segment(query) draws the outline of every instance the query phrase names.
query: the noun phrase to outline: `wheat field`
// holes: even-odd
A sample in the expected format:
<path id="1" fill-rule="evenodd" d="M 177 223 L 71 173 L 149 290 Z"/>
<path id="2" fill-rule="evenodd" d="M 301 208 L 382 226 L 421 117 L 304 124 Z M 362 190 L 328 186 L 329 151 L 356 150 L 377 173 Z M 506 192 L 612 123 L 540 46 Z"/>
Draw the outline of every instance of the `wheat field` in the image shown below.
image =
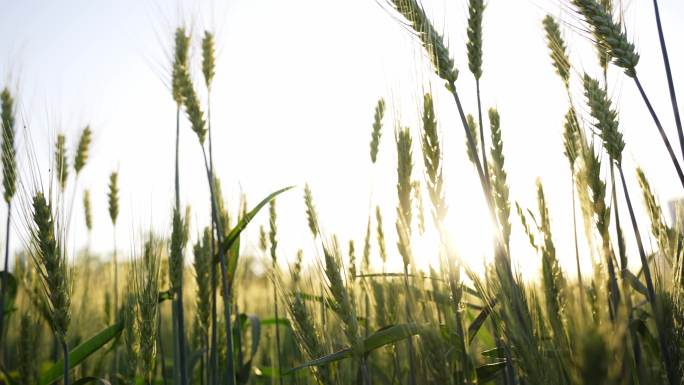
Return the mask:
<path id="1" fill-rule="evenodd" d="M 127 228 L 118 215 L 125 206 L 119 175 L 127 170 L 113 170 L 107 179 L 107 217 L 113 234 L 106 259 L 91 250 L 91 245 L 75 250 L 69 241 L 77 237 L 91 239 L 94 198 L 87 187 L 80 194 L 79 177 L 97 155 L 91 149 L 95 128 L 86 125 L 75 139 L 56 133 L 48 162 L 19 142 L 25 130 L 17 89 L 7 84 L 0 95 L 3 195 L 7 210 L 0 303 L 0 383 L 5 384 L 272 384 L 408 384 L 569 384 L 684 384 L 684 228 L 680 212 L 670 221 L 645 171 L 622 160 L 627 154 L 663 153 L 671 163 L 664 172 L 671 184 L 684 186 L 684 137 L 674 84 L 679 69 L 670 67 L 666 43 L 679 50 L 677 37 L 663 35 L 657 0 L 653 1 L 663 66 L 659 73 L 640 73 L 640 53 L 622 17 L 622 1 L 562 0 L 570 16 L 545 15 L 537 26 L 548 48 L 547 71 L 555 73 L 567 112 L 556 120 L 562 129 L 563 155 L 571 193 L 562 213 L 550 211 L 543 179 L 535 182 L 536 204 L 528 208 L 511 197 L 503 131 L 513 129 L 496 107 L 483 105 L 481 94 L 496 91 L 480 87 L 487 36 L 482 36 L 488 8 L 484 0 L 467 0 L 467 24 L 449 26 L 465 30 L 467 44 L 461 48 L 449 43 L 420 0 L 382 0 L 377 2 L 431 65 L 431 86 L 417 96 L 419 114 L 415 128 L 398 120 L 390 95 L 378 95 L 376 104 L 368 106 L 366 167 L 392 177 L 393 200 L 369 195 L 367 218 L 356 225 L 363 238 L 355 241 L 322 225 L 336 220 L 318 215 L 315 190 L 308 184 L 276 187 L 265 197 L 243 197 L 233 208 L 217 175 L 226 164 L 215 161 L 211 111 L 222 107 L 210 98 L 218 66 L 216 33 L 179 24 L 166 39 L 173 45 L 166 82 L 175 106 L 174 119 L 173 195 L 167 198 L 170 229 L 131 230 L 132 245 L 117 243 L 117 229 Z M 447 185 L 476 184 L 487 207 L 481 214 L 493 229 L 489 243 L 480 246 L 494 254 L 478 272 L 454 245 L 447 228 L 451 199 L 465 199 Z M 620 121 L 620 104 L 607 73 L 618 70 L 626 87 L 635 87 L 641 98 L 638 108 L 648 111 L 650 127 L 641 127 L 665 146 L 647 150 L 624 140 L 623 131 L 636 128 L 628 121 Z M 188 187 L 180 166 L 189 157 L 199 157 L 209 199 L 201 208 L 184 205 L 180 192 Z M 475 178 L 447 181 L 443 132 L 456 130 Z M 279 218 L 281 196 L 299 195 L 307 226 L 292 230 L 290 223 Z M 541 266 L 533 279 L 524 278 L 510 254 L 518 226 L 528 247 L 524 258 Z M 287 258 L 280 242 L 294 230 L 310 240 L 300 246 L 295 258 Z M 588 39 L 594 48 L 591 58 L 572 54 L 567 45 L 571 39 Z M 553 232 L 552 217 L 572 215 L 573 232 Z M 561 263 L 556 244 L 573 244 L 571 270 Z M 258 248 L 244 248 L 245 229 L 258 229 Z M 459 122 L 453 128 L 440 123 L 446 106 Z M 663 93 L 672 103 L 653 106 L 651 93 Z M 588 251 L 592 267 L 580 264 L 580 249 Z M 471 90 L 458 84 L 463 77 L 475 79 Z M 208 214 L 206 223 L 194 221 L 197 209 Z M 456 68 L 455 56 L 466 58 L 468 68 Z M 663 90 L 647 85 L 665 77 Z M 189 126 L 193 141 L 180 140 Z M 397 163 L 384 170 L 381 158 Z M 15 254 L 9 244 L 22 246 Z"/>

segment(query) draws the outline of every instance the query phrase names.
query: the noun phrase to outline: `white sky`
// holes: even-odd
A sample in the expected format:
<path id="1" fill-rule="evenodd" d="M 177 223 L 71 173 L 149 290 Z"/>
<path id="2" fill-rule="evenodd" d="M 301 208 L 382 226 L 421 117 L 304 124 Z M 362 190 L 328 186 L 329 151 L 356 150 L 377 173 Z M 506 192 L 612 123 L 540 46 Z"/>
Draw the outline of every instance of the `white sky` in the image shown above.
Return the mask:
<path id="1" fill-rule="evenodd" d="M 410 126 L 417 145 L 422 92 L 433 89 L 444 151 L 450 217 L 448 226 L 462 257 L 478 267 L 488 241 L 486 213 L 477 178 L 466 158 L 464 138 L 453 101 L 429 66 L 418 44 L 377 1 L 249 0 L 179 2 L 163 1 L 0 1 L 0 86 L 7 84 L 18 94 L 21 116 L 46 175 L 56 132 L 65 132 L 73 153 L 81 129 L 88 123 L 95 132 L 90 159 L 77 187 L 91 189 L 95 223 L 91 249 L 107 253 L 111 247 L 111 229 L 107 212 L 106 189 L 110 171 L 120 170 L 121 208 L 117 238 L 125 250 L 131 249 L 131 236 L 150 225 L 166 232 L 173 196 L 173 154 L 176 112 L 168 87 L 173 29 L 181 22 L 192 29 L 197 43 L 205 28 L 217 34 L 218 64 L 212 95 L 215 160 L 226 197 L 235 209 L 242 190 L 252 205 L 268 193 L 285 185 L 310 183 L 326 234 L 337 233 L 344 240 L 355 238 L 359 250 L 363 241 L 371 191 L 384 210 L 386 234 L 393 234 L 396 193 L 394 118 Z M 483 108 L 496 106 L 500 112 L 511 196 L 525 207 L 536 208 L 534 179 L 541 177 L 550 207 L 557 250 L 570 275 L 574 274 L 570 202 L 570 177 L 562 145 L 562 120 L 568 106 L 562 86 L 550 63 L 540 20 L 548 12 L 572 24 L 563 29 L 576 70 L 600 76 L 591 43 L 577 32 L 578 20 L 568 13 L 569 0 L 489 0 L 485 13 L 484 42 Z M 633 83 L 615 68 L 610 68 L 609 88 L 618 105 L 626 144 L 625 165 L 634 200 L 643 214 L 633 166 L 641 164 L 663 203 L 683 194 L 663 145 Z M 653 17 L 652 2 L 641 0 L 624 4 L 628 30 L 642 57 L 637 70 L 674 146 L 678 148 Z M 466 112 L 476 113 L 474 86 L 465 55 L 467 1 L 425 0 L 425 6 L 438 28 L 444 32 L 460 73 L 457 83 Z M 193 207 L 193 234 L 209 220 L 208 190 L 196 138 L 184 120 L 181 129 L 181 200 Z M 290 258 L 300 246 L 308 256 L 316 253 L 306 226 L 301 188 L 278 198 L 281 255 Z M 661 0 L 661 12 L 678 94 L 684 100 L 684 51 L 678 38 L 684 35 L 684 3 L 678 0 Z M 378 165 L 371 169 L 368 152 L 374 104 L 379 97 L 386 98 L 390 112 L 386 118 Z M 535 272 L 539 259 L 520 235 L 519 221 L 514 212 L 514 253 L 524 273 Z M 87 242 L 78 192 L 72 237 L 77 248 Z M 247 233 L 246 249 L 255 249 L 258 225 L 267 223 L 263 213 Z M 198 87 L 200 51 L 195 43 L 192 53 Z M 632 261 L 637 260 L 635 244 L 627 244 Z M 413 163 L 423 164 L 416 145 Z M 388 249 L 396 255 L 393 237 L 388 239 Z M 20 152 L 26 153 L 27 142 L 20 139 Z M 642 233 L 648 234 L 648 222 L 641 221 Z M 571 85 L 580 100 L 580 84 Z M 20 247 L 19 237 L 13 237 L 13 246 Z M 418 166 L 413 178 L 422 178 Z M 583 265 L 590 266 L 585 252 Z M 629 240 L 632 228 L 625 228 Z"/>

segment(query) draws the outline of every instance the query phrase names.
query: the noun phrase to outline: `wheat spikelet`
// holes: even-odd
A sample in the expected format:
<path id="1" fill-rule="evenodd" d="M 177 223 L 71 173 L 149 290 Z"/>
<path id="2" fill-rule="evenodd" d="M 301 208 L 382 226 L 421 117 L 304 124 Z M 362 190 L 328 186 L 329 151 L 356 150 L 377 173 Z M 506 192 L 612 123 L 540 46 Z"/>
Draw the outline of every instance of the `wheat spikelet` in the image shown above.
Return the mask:
<path id="1" fill-rule="evenodd" d="M 74 162 L 74 169 L 77 175 L 78 175 L 85 165 L 88 159 L 89 152 L 89 148 L 91 141 L 92 132 L 89 126 L 86 126 L 83 130 L 80 137 Z"/>
<path id="2" fill-rule="evenodd" d="M 194 260 L 193 264 L 195 272 L 195 277 L 197 288 L 196 300 L 197 302 L 197 320 L 202 335 L 208 334 L 210 319 L 210 312 L 211 284 L 210 276 L 212 260 L 211 251 L 211 232 L 209 227 L 204 230 L 202 238 L 197 241 L 193 247 L 194 255 Z"/>
<path id="3" fill-rule="evenodd" d="M 577 118 L 574 108 L 571 107 L 565 115 L 563 139 L 564 147 L 565 151 L 564 152 L 569 161 L 571 170 L 574 172 L 574 166 L 578 156 L 578 145 L 580 144 L 580 140 L 579 136 L 581 135 Z"/>
<path id="4" fill-rule="evenodd" d="M 639 54 L 636 53 L 635 46 L 627 39 L 626 35 L 622 30 L 622 26 L 614 21 L 611 13 L 601 4 L 594 0 L 572 0 L 572 2 L 577 8 L 579 12 L 584 18 L 591 28 L 597 42 L 605 45 L 607 50 L 612 58 L 614 64 L 624 69 L 625 73 L 631 77 L 636 77 L 636 72 L 635 68 L 639 61 Z"/>
<path id="5" fill-rule="evenodd" d="M 444 200 L 441 150 L 437 128 L 437 124 L 434 112 L 434 108 L 431 94 L 427 93 L 424 96 L 423 112 L 422 121 L 423 125 L 422 142 L 422 148 L 426 177 L 428 191 L 433 208 L 433 216 L 437 222 L 441 222 L 446 214 L 447 209 Z"/>
<path id="6" fill-rule="evenodd" d="M 382 214 L 379 206 L 376 206 L 376 236 L 379 250 L 379 254 L 384 265 L 387 259 L 386 246 L 382 218 Z"/>
<path id="7" fill-rule="evenodd" d="M 470 0 L 468 10 L 469 15 L 467 32 L 468 40 L 466 44 L 469 68 L 477 81 L 482 77 L 482 22 L 485 5 L 483 0 Z"/>
<path id="8" fill-rule="evenodd" d="M 390 0 L 394 7 L 410 24 L 427 53 L 430 60 L 438 76 L 446 81 L 446 85 L 449 89 L 453 89 L 458 73 L 448 49 L 445 44 L 443 38 L 436 30 L 428 18 L 424 10 L 417 0 Z"/>
<path id="9" fill-rule="evenodd" d="M 504 244 L 508 249 L 510 238 L 511 229 L 510 218 L 510 213 L 509 190 L 507 182 L 507 174 L 505 170 L 505 160 L 503 152 L 503 144 L 500 125 L 500 118 L 497 110 L 493 108 L 489 108 L 489 114 L 490 126 L 492 138 L 491 159 L 492 157 L 491 168 L 491 172 L 494 200 L 497 210 L 498 221 L 501 228 Z"/>
<path id="10" fill-rule="evenodd" d="M 138 348 L 139 342 L 137 324 L 136 326 L 137 313 L 137 307 L 136 298 L 133 293 L 128 293 L 124 298 L 122 311 L 124 350 L 124 362 L 126 363 L 123 375 L 125 384 L 130 385 L 134 384 L 138 366 Z"/>
<path id="11" fill-rule="evenodd" d="M 584 94 L 591 111 L 591 115 L 596 121 L 593 126 L 598 129 L 601 138 L 605 148 L 610 157 L 619 164 L 621 164 L 622 151 L 625 145 L 621 134 L 618 129 L 617 111 L 613 110 L 610 102 L 604 89 L 600 87 L 598 81 L 585 74 L 583 79 L 584 89 Z"/>
<path id="12" fill-rule="evenodd" d="M 108 209 L 110 217 L 112 223 L 115 225 L 117 220 L 119 211 L 119 200 L 118 177 L 118 172 L 112 172 L 110 175 L 108 189 Z"/>
<path id="13" fill-rule="evenodd" d="M 56 177 L 58 181 L 60 187 L 63 192 L 65 188 L 68 178 L 68 161 L 66 149 L 66 139 L 64 134 L 58 134 L 55 147 L 55 165 Z"/>
<path id="14" fill-rule="evenodd" d="M 56 235 L 55 223 L 53 218 L 52 207 L 46 200 L 43 193 L 39 192 L 34 195 L 33 202 L 33 216 L 34 226 L 31 232 L 31 241 L 34 254 L 33 258 L 40 276 L 46 301 L 49 308 L 51 327 L 56 336 L 63 345 L 66 340 L 66 335 L 70 322 L 71 285 L 70 280 L 71 273 L 67 263 L 66 256 L 63 252 L 59 241 Z"/>
<path id="15" fill-rule="evenodd" d="M 204 77 L 206 85 L 209 89 L 210 87 L 215 74 L 215 45 L 214 36 L 210 31 L 205 31 L 203 40 L 202 41 L 202 70 Z"/>
<path id="16" fill-rule="evenodd" d="M 170 290 L 179 296 L 183 294 L 181 292 L 184 266 L 184 255 L 183 251 L 187 242 L 187 234 L 184 220 L 180 213 L 177 209 L 174 209 L 172 215 L 172 231 L 170 244 L 169 261 L 169 274 Z"/>
<path id="17" fill-rule="evenodd" d="M 374 121 L 372 127 L 372 135 L 370 145 L 370 154 L 371 160 L 373 164 L 376 162 L 377 158 L 379 144 L 382 133 L 381 131 L 382 127 L 382 120 L 384 115 L 385 107 L 385 102 L 382 98 L 378 100 L 375 108 L 374 117 Z"/>
<path id="18" fill-rule="evenodd" d="M 2 144 L 1 148 L 2 154 L 2 165 L 3 177 L 4 197 L 6 202 L 10 202 L 16 191 L 17 166 L 16 165 L 16 151 L 14 145 L 15 130 L 14 127 L 15 123 L 14 112 L 14 101 L 8 89 L 4 88 L 0 95 L 0 123 L 2 130 Z"/>
<path id="19" fill-rule="evenodd" d="M 186 70 L 188 59 L 188 53 L 190 42 L 190 38 L 186 34 L 184 29 L 179 27 L 175 30 L 174 49 L 174 58 L 172 66 L 172 96 L 177 105 L 179 106 L 183 103 L 182 95 L 183 77 Z"/>
<path id="20" fill-rule="evenodd" d="M 304 193 L 305 191 L 304 197 L 306 208 L 306 212 L 309 228 L 314 238 L 316 238 L 319 232 L 318 217 L 313 199 L 311 190 L 307 182 L 305 186 Z"/>
<path id="21" fill-rule="evenodd" d="M 150 234 L 144 245 L 142 255 L 135 260 L 134 273 L 135 296 L 137 303 L 138 310 L 136 323 L 139 337 L 140 363 L 141 373 L 146 384 L 151 384 L 154 375 L 153 370 L 156 358 L 156 338 L 158 331 L 158 301 L 160 268 L 161 242 Z"/>
<path id="22" fill-rule="evenodd" d="M 88 190 L 84 190 L 83 195 L 83 205 L 85 222 L 88 232 L 92 232 L 92 212 L 90 196 L 90 191 Z"/>
<path id="23" fill-rule="evenodd" d="M 476 122 L 474 118 L 470 113 L 466 117 L 467 127 L 473 139 L 475 145 L 474 149 L 470 147 L 468 141 L 466 141 L 466 150 L 469 160 L 473 163 L 477 163 L 479 160 L 478 155 L 480 143 L 479 142 L 478 127 Z"/>
<path id="24" fill-rule="evenodd" d="M 17 348 L 18 370 L 21 385 L 32 385 L 38 382 L 39 374 L 38 360 L 39 348 L 39 335 L 40 325 L 30 311 L 24 311 L 21 315 L 19 326 L 19 339 Z"/>
<path id="25" fill-rule="evenodd" d="M 546 36 L 547 45 L 550 50 L 550 56 L 557 73 L 561 78 L 567 90 L 569 86 L 570 70 L 570 62 L 567 53 L 567 47 L 561 35 L 558 23 L 554 19 L 551 15 L 547 15 L 542 21 Z"/>

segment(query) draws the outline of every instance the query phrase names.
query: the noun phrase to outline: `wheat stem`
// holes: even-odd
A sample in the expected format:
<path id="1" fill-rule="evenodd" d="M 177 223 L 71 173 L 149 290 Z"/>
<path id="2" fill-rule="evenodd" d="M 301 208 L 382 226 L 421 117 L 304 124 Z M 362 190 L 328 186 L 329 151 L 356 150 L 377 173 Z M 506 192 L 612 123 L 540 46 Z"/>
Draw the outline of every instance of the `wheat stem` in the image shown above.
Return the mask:
<path id="1" fill-rule="evenodd" d="M 642 98 L 644 101 L 652 117 L 660 135 L 665 145 L 672 162 L 675 168 L 681 184 L 684 188 L 684 174 L 676 157 L 673 150 L 669 140 L 656 113 L 653 108 L 650 101 L 645 92 L 640 82 L 638 77 L 635 75 L 633 78 Z"/>
<path id="2" fill-rule="evenodd" d="M 673 83 L 672 72 L 670 67 L 669 58 L 663 32 L 657 0 L 653 0 L 654 10 L 659 39 L 659 43 L 661 48 L 668 85 L 669 92 L 679 139 L 683 158 L 684 156 L 684 134 L 675 91 Z"/>
<path id="3" fill-rule="evenodd" d="M 648 298 L 655 316 L 656 326 L 662 358 L 668 380 L 670 385 L 676 385 L 678 381 L 675 373 L 675 369 L 671 360 L 671 356 L 670 352 L 667 348 L 667 343 L 660 316 L 659 315 L 659 305 L 656 298 L 655 290 L 648 261 L 646 255 L 641 238 L 625 179 L 622 166 L 618 163 L 618 168 L 627 205 L 639 252 L 647 288 Z"/>

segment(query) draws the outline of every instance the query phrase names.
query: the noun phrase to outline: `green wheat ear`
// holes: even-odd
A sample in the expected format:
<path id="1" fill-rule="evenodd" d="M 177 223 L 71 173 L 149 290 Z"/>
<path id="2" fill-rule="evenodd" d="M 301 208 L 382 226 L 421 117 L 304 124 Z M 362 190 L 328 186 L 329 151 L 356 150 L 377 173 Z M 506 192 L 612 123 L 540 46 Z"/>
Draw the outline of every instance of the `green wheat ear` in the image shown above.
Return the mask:
<path id="1" fill-rule="evenodd" d="M 584 94 L 591 111 L 591 115 L 596 121 L 593 126 L 598 129 L 600 137 L 609 156 L 619 164 L 621 163 L 621 158 L 622 152 L 625 146 L 622 136 L 618 129 L 617 112 L 612 108 L 611 103 L 604 89 L 599 85 L 598 81 L 585 74 L 583 79 L 584 89 Z"/>
<path id="2" fill-rule="evenodd" d="M 507 174 L 505 170 L 505 158 L 503 152 L 503 143 L 500 125 L 500 117 L 498 111 L 494 108 L 490 108 L 488 112 L 489 116 L 492 141 L 491 156 L 492 160 L 491 164 L 492 172 L 491 174 L 494 200 L 497 210 L 498 220 L 502 228 L 502 235 L 506 246 L 508 247 L 511 233 L 510 214 L 509 189 L 507 182 Z"/>
<path id="3" fill-rule="evenodd" d="M 427 183 L 430 199 L 433 205 L 435 218 L 440 222 L 446 213 L 446 206 L 444 202 L 441 149 L 439 139 L 437 128 L 437 122 L 435 117 L 433 100 L 430 93 L 425 93 L 424 97 L 422 123 L 423 123 L 422 144 L 422 148 L 425 171 L 427 178 Z"/>
<path id="4" fill-rule="evenodd" d="M 64 134 L 58 134 L 56 143 L 55 152 L 55 168 L 57 179 L 62 190 L 65 189 L 68 177 L 68 164 L 66 148 L 66 139 Z"/>
<path id="5" fill-rule="evenodd" d="M 613 59 L 613 63 L 619 67 L 623 68 L 626 74 L 631 77 L 636 77 L 636 72 L 635 68 L 639 61 L 639 55 L 636 51 L 635 46 L 627 39 L 626 35 L 622 30 L 622 26 L 614 21 L 611 13 L 601 4 L 594 0 L 572 0 L 572 3 L 577 7 L 579 12 L 590 26 L 596 41 L 605 45 L 610 55 Z"/>
<path id="6" fill-rule="evenodd" d="M 469 13 L 467 34 L 468 36 L 468 41 L 466 46 L 469 66 L 470 70 L 476 79 L 480 79 L 482 75 L 482 23 L 484 8 L 485 8 L 483 0 L 469 0 Z"/>
<path id="7" fill-rule="evenodd" d="M 304 197 L 306 209 L 306 213 L 308 225 L 311 232 L 315 239 L 319 233 L 318 217 L 315 206 L 313 200 L 311 189 L 307 183 L 304 190 Z"/>
<path id="8" fill-rule="evenodd" d="M 547 45 L 550 50 L 550 56 L 557 73 L 561 77 L 567 89 L 569 84 L 570 72 L 570 63 L 565 43 L 561 35 L 559 26 L 552 16 L 548 15 L 542 21 L 546 35 Z"/>
<path id="9" fill-rule="evenodd" d="M 187 36 L 184 29 L 179 27 L 175 32 L 175 37 L 174 58 L 172 70 L 172 95 L 174 100 L 178 105 L 182 104 L 182 91 L 183 75 L 187 68 L 189 44 L 189 36 Z"/>
<path id="10" fill-rule="evenodd" d="M 377 158 L 379 143 L 382 134 L 381 130 L 382 126 L 382 120 L 384 116 L 385 106 L 385 102 L 383 98 L 378 100 L 375 108 L 374 119 L 371 143 L 370 144 L 370 152 L 371 160 L 373 164 L 376 162 Z"/>
<path id="11" fill-rule="evenodd" d="M 563 139 L 565 151 L 565 154 L 569 161 L 571 169 L 573 169 L 578 156 L 579 135 L 580 135 L 579 126 L 576 115 L 575 110 L 571 107 L 568 111 L 565 116 Z"/>
<path id="12" fill-rule="evenodd" d="M 409 23 L 420 40 L 438 76 L 446 81 L 446 85 L 449 89 L 453 88 L 458 75 L 458 71 L 455 67 L 454 62 L 444 41 L 444 38 L 439 34 L 431 23 L 422 7 L 417 0 L 390 0 L 394 7 Z"/>
<path id="13" fill-rule="evenodd" d="M 2 154 L 3 185 L 4 189 L 4 197 L 6 202 L 10 202 L 16 191 L 16 179 L 17 175 L 16 168 L 16 151 L 14 145 L 14 140 L 15 132 L 14 127 L 15 123 L 14 112 L 14 101 L 8 89 L 5 87 L 0 95 L 0 123 L 2 130 L 2 144 L 1 148 Z"/>
<path id="14" fill-rule="evenodd" d="M 33 218 L 34 226 L 32 230 L 32 241 L 34 249 L 34 259 L 38 268 L 48 306 L 51 311 L 50 316 L 51 326 L 56 336 L 61 343 L 66 342 L 66 335 L 70 321 L 70 297 L 71 287 L 69 283 L 69 277 L 70 273 L 65 256 L 62 252 L 61 247 L 55 233 L 55 223 L 53 217 L 51 205 L 47 202 L 43 193 L 37 192 L 33 199 Z"/>
<path id="15" fill-rule="evenodd" d="M 205 31 L 203 40 L 202 41 L 202 70 L 204 77 L 206 85 L 209 89 L 210 87 L 215 74 L 215 42 L 213 34 L 209 31 Z"/>
<path id="16" fill-rule="evenodd" d="M 90 196 L 90 191 L 86 189 L 83 193 L 83 203 L 85 222 L 88 232 L 92 232 L 92 210 Z"/>
<path id="17" fill-rule="evenodd" d="M 92 132 L 89 126 L 86 126 L 83 130 L 81 136 L 79 140 L 77 151 L 74 161 L 74 167 L 76 174 L 79 174 L 82 169 L 85 165 L 88 159 L 89 151 L 89 147 L 91 142 L 91 138 Z"/>
<path id="18" fill-rule="evenodd" d="M 478 156 L 480 143 L 479 142 L 478 127 L 473 116 L 469 113 L 466 118 L 467 125 L 472 137 L 475 144 L 475 148 L 471 150 L 470 146 L 468 146 L 468 142 L 466 140 L 466 149 L 469 161 L 475 163 L 479 160 Z"/>
<path id="19" fill-rule="evenodd" d="M 116 224 L 117 219 L 119 211 L 119 205 L 118 207 L 119 200 L 118 177 L 118 172 L 112 172 L 110 176 L 109 189 L 108 193 L 109 211 L 110 218 L 113 224 Z"/>

